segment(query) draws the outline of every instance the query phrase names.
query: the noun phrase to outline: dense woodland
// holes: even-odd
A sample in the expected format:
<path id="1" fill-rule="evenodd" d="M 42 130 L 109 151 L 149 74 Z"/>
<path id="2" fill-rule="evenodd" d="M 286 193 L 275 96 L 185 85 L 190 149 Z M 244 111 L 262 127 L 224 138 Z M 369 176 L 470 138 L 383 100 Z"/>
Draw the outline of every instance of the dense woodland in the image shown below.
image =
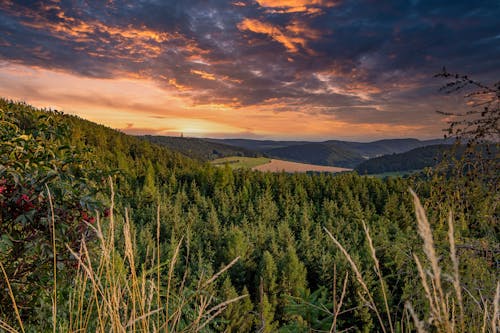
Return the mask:
<path id="1" fill-rule="evenodd" d="M 173 266 L 176 278 L 161 280 L 162 297 L 179 297 L 176 293 L 196 290 L 201 277 L 213 274 L 236 258 L 241 258 L 206 289 L 221 301 L 243 295 L 250 295 L 226 306 L 225 310 L 200 331 L 207 332 L 407 332 L 416 330 L 405 303 L 410 300 L 419 318 L 427 319 L 430 310 L 413 256 L 424 257 L 409 187 L 418 194 L 429 216 L 438 253 L 443 258 L 449 258 L 448 214 L 453 211 L 461 281 L 468 294 L 463 296 L 463 307 L 467 315 L 462 332 L 480 332 L 486 307 L 492 307 L 500 266 L 498 208 L 498 170 L 477 178 L 471 168 L 469 174 L 430 168 L 420 177 L 376 179 L 352 174 L 277 174 L 217 167 L 193 160 L 160 146 L 78 118 L 53 111 L 37 110 L 23 103 L 0 100 L 0 106 L 0 259 L 19 310 L 16 317 L 5 278 L 0 278 L 0 318 L 16 329 L 20 317 L 27 331 L 46 331 L 52 328 L 53 244 L 57 249 L 57 300 L 64 305 L 75 287 L 72 277 L 78 264 L 68 247 L 78 252 L 84 239 L 94 257 L 88 260 L 98 260 L 100 251 L 93 228 L 98 217 L 105 229 L 111 214 L 124 224 L 126 210 L 132 224 L 134 254 L 140 262 L 146 263 L 158 241 L 164 262 L 159 266 L 163 276 Z M 391 320 L 384 316 L 383 325 L 367 301 L 365 293 L 345 256 L 327 234 L 326 229 L 342 244 L 358 267 L 376 305 L 385 309 L 384 292 Z M 363 223 L 368 227 L 385 283 L 379 283 Z M 72 316 L 62 304 L 56 309 L 61 331 L 70 324 Z M 178 331 L 187 326 L 197 308 L 185 306 Z M 453 282 L 445 280 L 443 287 L 452 303 Z M 97 317 L 89 314 L 87 329 L 96 331 Z M 56 244 L 51 241 L 51 215 L 55 220 Z M 452 264 L 442 259 L 443 275 L 452 270 Z M 436 322 L 425 321 L 426 328 L 432 330 Z M 111 194 L 108 179 L 112 179 L 115 195 Z M 130 268 L 140 274 L 144 265 Z M 333 315 L 342 298 L 342 310 Z M 179 244 L 178 260 L 172 262 Z M 117 231 L 117 244 L 123 243 Z M 49 201 L 48 188 L 54 201 Z M 114 210 L 109 211 L 112 198 Z"/>
<path id="2" fill-rule="evenodd" d="M 243 148 L 216 142 L 212 142 L 204 139 L 183 137 L 157 136 L 146 135 L 140 137 L 155 144 L 163 146 L 192 158 L 204 161 L 213 160 L 219 158 L 235 156 L 258 157 L 262 156 L 261 153 Z"/>
<path id="3" fill-rule="evenodd" d="M 370 142 L 355 142 L 334 140 L 330 140 L 321 142 L 291 141 L 254 140 L 246 139 L 202 139 L 206 141 L 223 144 L 246 149 L 252 151 L 256 151 L 271 157 L 305 163 L 353 168 L 370 159 L 385 155 L 404 153 L 416 148 L 440 144 L 452 144 L 453 140 L 436 139 L 432 140 L 404 139 L 389 139 Z M 428 164 L 424 166 L 431 166 L 435 164 Z"/>
<path id="4" fill-rule="evenodd" d="M 399 154 L 390 154 L 370 159 L 360 164 L 354 168 L 360 174 L 376 174 L 390 172 L 402 171 L 421 170 L 428 167 L 432 167 L 443 161 L 443 159 L 449 157 L 448 155 L 454 154 L 456 158 L 460 158 L 460 152 L 453 151 L 453 147 L 446 145 L 433 145 L 431 146 L 421 147 Z M 462 155 L 464 149 L 461 148 Z"/>

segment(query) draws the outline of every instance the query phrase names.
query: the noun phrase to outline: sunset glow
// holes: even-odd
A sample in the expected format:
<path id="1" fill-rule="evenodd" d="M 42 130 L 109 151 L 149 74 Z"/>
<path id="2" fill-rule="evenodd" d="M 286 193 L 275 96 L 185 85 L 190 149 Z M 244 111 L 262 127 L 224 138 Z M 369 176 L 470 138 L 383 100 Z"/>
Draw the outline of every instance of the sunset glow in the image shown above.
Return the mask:
<path id="1" fill-rule="evenodd" d="M 494 81 L 500 72 L 500 49 L 486 47 L 499 42 L 500 31 L 495 23 L 500 6 L 455 2 L 440 7 L 418 1 L 397 5 L 352 4 L 348 2 L 321 0 L 256 0 L 212 5 L 204 1 L 120 4 L 113 2 L 89 2 L 82 8 L 57 1 L 29 4 L 2 0 L 0 9 L 0 96 L 25 101 L 36 106 L 56 109 L 133 134 L 182 135 L 201 137 L 230 137 L 321 140 L 330 139 L 366 140 L 402 137 L 431 138 L 440 137 L 446 120 L 436 110 L 456 110 L 463 107 L 460 96 L 445 96 L 437 91 L 442 82 L 432 78 L 445 65 L 449 70 L 467 73 L 487 82 Z"/>

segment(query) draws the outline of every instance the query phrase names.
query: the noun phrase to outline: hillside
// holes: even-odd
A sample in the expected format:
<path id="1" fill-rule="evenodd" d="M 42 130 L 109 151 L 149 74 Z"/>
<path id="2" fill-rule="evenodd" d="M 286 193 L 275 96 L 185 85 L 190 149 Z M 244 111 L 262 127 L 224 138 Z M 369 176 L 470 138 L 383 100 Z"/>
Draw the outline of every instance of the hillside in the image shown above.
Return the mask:
<path id="1" fill-rule="evenodd" d="M 355 169 L 359 174 L 377 174 L 395 172 L 400 172 L 423 169 L 427 167 L 433 167 L 447 158 L 461 159 L 466 148 L 463 146 L 458 148 L 443 144 L 439 145 L 434 145 L 417 148 L 403 153 L 386 155 L 370 159 L 358 165 Z M 485 160 L 494 159 L 498 149 L 495 144 L 481 145 L 475 149 Z"/>
<path id="2" fill-rule="evenodd" d="M 418 147 L 426 145 L 426 143 L 417 139 L 387 139 L 367 143 L 338 141 L 336 140 L 328 141 L 326 143 L 356 152 L 365 158 L 370 158 L 377 157 L 382 155 L 405 152 Z"/>
<path id="3" fill-rule="evenodd" d="M 251 169 L 259 165 L 265 164 L 271 161 L 269 158 L 261 157 L 254 158 L 250 157 L 244 157 L 232 156 L 230 157 L 221 158 L 213 160 L 210 162 L 212 165 L 222 167 L 226 165 L 233 169 Z"/>
<path id="4" fill-rule="evenodd" d="M 261 152 L 266 152 L 273 149 L 287 147 L 297 145 L 306 144 L 310 142 L 304 141 L 282 141 L 264 140 L 242 139 L 222 139 L 204 138 L 203 140 L 211 142 L 221 143 L 232 146 L 237 147 L 245 148 L 251 150 Z"/>
<path id="5" fill-rule="evenodd" d="M 407 255 L 425 256 L 417 230 L 413 199 L 407 187 L 416 188 L 433 221 L 442 222 L 451 209 L 457 221 L 455 232 L 459 236 L 461 282 L 469 287 L 463 297 L 464 308 L 474 310 L 467 313 L 467 324 L 475 328 L 485 317 L 475 300 L 485 297 L 492 302 L 496 287 L 498 254 L 497 199 L 486 186 L 460 186 L 470 179 L 438 177 L 432 181 L 395 178 L 385 180 L 348 173 L 288 174 L 216 167 L 187 157 L 164 147 L 79 118 L 1 99 L 0 107 L 0 260 L 2 271 L 0 293 L 0 324 L 11 332 L 38 332 L 57 331 L 152 332 L 162 325 L 172 332 L 291 332 L 330 331 L 332 326 L 338 331 L 390 331 L 389 325 L 373 309 L 388 309 L 388 322 L 407 315 L 404 301 L 410 299 L 417 305 L 427 302 L 415 264 Z M 440 229 L 433 240 L 442 258 L 449 258 L 448 239 Z M 455 302 L 453 284 L 443 283 L 443 294 Z M 332 303 L 342 299 L 342 309 L 332 314 Z M 391 296 L 384 300 L 380 286 L 386 286 Z M 338 244 L 342 244 L 354 261 L 346 259 Z M 460 189 L 463 200 L 456 201 L 455 188 Z M 454 274 L 445 262 L 442 274 Z M 374 269 L 374 248 L 379 259 Z M 205 324 L 202 331 L 192 323 Z M 355 261 L 358 276 L 351 271 Z M 428 316 L 424 306 L 419 313 Z M 173 312 L 178 319 L 169 321 Z"/>
<path id="6" fill-rule="evenodd" d="M 173 137 L 169 136 L 154 136 L 147 135 L 143 136 L 140 136 L 140 138 L 159 145 L 164 146 L 170 149 L 181 153 L 189 157 L 204 161 L 212 160 L 225 157 L 234 156 L 259 157 L 263 155 L 259 153 L 242 147 L 240 147 L 206 140 L 197 138 Z"/>
<path id="7" fill-rule="evenodd" d="M 424 141 L 408 138 L 410 139 L 389 139 L 370 142 L 354 142 L 335 140 L 330 140 L 322 142 L 292 141 L 254 140 L 242 139 L 203 139 L 211 142 L 215 142 L 258 151 L 270 157 L 274 157 L 292 161 L 331 166 L 349 167 L 350 168 L 354 167 L 368 159 L 388 154 L 401 153 L 420 147 L 451 142 L 440 139 L 428 140 Z"/>
<path id="8" fill-rule="evenodd" d="M 440 162 L 445 152 L 450 152 L 450 146 L 446 145 L 434 145 L 413 149 L 407 152 L 397 154 L 397 153 L 376 157 L 368 160 L 358 165 L 355 169 L 359 174 L 377 174 L 381 173 L 402 171 L 419 170 L 424 168 L 433 166 Z"/>
<path id="9" fill-rule="evenodd" d="M 327 166 L 348 167 L 348 168 L 353 167 L 364 161 L 363 157 L 358 153 L 324 142 L 326 143 L 309 143 L 274 149 L 266 151 L 266 155 L 293 161 Z"/>

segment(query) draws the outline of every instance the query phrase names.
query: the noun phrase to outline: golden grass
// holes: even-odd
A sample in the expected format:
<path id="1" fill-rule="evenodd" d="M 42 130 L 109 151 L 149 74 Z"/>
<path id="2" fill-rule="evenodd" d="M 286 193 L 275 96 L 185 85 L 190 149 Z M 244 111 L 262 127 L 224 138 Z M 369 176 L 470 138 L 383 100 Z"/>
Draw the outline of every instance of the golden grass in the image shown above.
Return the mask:
<path id="1" fill-rule="evenodd" d="M 347 251 L 330 232 L 326 227 L 325 230 L 328 235 L 344 255 L 346 258 L 355 274 L 357 281 L 361 285 L 363 290 L 368 297 L 368 303 L 370 307 L 375 313 L 379 322 L 381 328 L 384 333 L 386 332 L 386 329 L 379 311 L 371 293 L 358 267 L 350 255 Z"/>
<path id="2" fill-rule="evenodd" d="M 57 307 L 57 295 L 56 272 L 54 272 L 54 283 L 52 311 L 52 330 L 60 332 L 86 332 L 90 331 L 101 332 L 199 332 L 208 325 L 232 303 L 236 302 L 249 295 L 243 295 L 228 300 L 218 301 L 212 286 L 220 276 L 234 265 L 239 257 L 211 276 L 200 278 L 194 290 L 186 287 L 187 272 L 185 272 L 180 285 L 176 285 L 174 292 L 172 286 L 175 279 L 174 269 L 183 243 L 182 238 L 176 245 L 175 251 L 170 259 L 168 274 L 164 276 L 161 271 L 162 264 L 159 247 L 160 217 L 158 209 L 157 222 L 156 249 L 148 249 L 149 255 L 145 262 L 138 262 L 134 253 L 135 239 L 127 211 L 123 220 L 117 220 L 114 215 L 114 195 L 111 181 L 110 183 L 112 195 L 109 220 L 105 226 L 97 213 L 96 226 L 87 224 L 96 236 L 98 248 L 94 250 L 90 249 L 84 238 L 79 249 L 67 248 L 77 261 L 77 266 L 69 297 L 68 308 Z M 7 275 L 0 263 L 16 315 L 18 328 L 0 320 L 0 330 L 13 333 L 25 330 Z M 181 322 L 187 311 L 194 316 L 192 320 Z M 69 319 L 60 319 L 57 312 L 69 314 Z M 53 238 L 54 261 L 56 259 L 55 238 Z M 50 204 L 52 209 L 52 199 L 48 190 Z M 52 230 L 54 230 L 54 219 L 52 214 Z M 30 330 L 37 330 L 37 327 L 29 327 Z"/>
<path id="3" fill-rule="evenodd" d="M 482 318 L 475 318 L 473 313 L 464 313 L 464 303 L 463 288 L 460 282 L 459 267 L 459 260 L 457 255 L 454 231 L 453 217 L 450 212 L 448 219 L 448 239 L 450 247 L 450 258 L 452 266 L 452 272 L 451 283 L 453 292 L 445 290 L 442 278 L 442 270 L 433 237 L 431 227 L 424 209 L 417 195 L 410 189 L 414 202 L 418 233 L 422 240 L 426 262 L 430 266 L 430 270 L 425 269 L 420 258 L 415 254 L 413 255 L 419 276 L 429 308 L 428 314 L 421 310 L 428 319 L 420 320 L 411 302 L 405 301 L 405 312 L 412 318 L 412 322 L 404 326 L 402 321 L 400 327 L 400 332 L 413 332 L 424 333 L 428 332 L 451 333 L 485 332 L 497 333 L 500 326 L 500 281 L 497 281 L 496 291 L 490 308 L 487 300 L 483 300 L 483 306 L 475 300 Z M 396 332 L 392 323 L 386 290 L 375 249 L 367 226 L 363 221 L 363 226 L 372 258 L 374 262 L 374 267 L 380 282 L 389 327 L 387 328 L 373 299 L 372 294 L 363 278 L 362 274 L 353 259 L 338 240 L 325 228 L 327 234 L 343 254 L 354 272 L 357 280 L 368 297 L 367 304 L 375 313 L 382 331 Z M 472 325 L 477 322 L 483 322 L 481 329 L 466 327 L 466 323 Z M 363 295 L 359 295 L 364 299 Z"/>
<path id="4" fill-rule="evenodd" d="M 47 184 L 45 184 L 49 201 L 51 218 L 51 235 L 52 239 L 53 261 L 53 284 L 52 307 L 52 316 L 53 332 L 56 333 L 57 309 L 57 259 L 56 242 L 55 223 L 55 219 L 54 210 L 51 193 L 49 188 Z"/>
<path id="5" fill-rule="evenodd" d="M 337 304 L 336 295 L 336 275 L 337 277 L 336 271 L 336 267 L 334 264 L 334 270 L 333 293 L 333 318 L 331 327 L 329 333 L 336 333 L 337 331 L 337 320 L 342 308 L 343 302 L 346 294 L 349 275 L 348 271 L 345 272 L 345 278 L 344 276 L 342 291 L 339 300 Z"/>

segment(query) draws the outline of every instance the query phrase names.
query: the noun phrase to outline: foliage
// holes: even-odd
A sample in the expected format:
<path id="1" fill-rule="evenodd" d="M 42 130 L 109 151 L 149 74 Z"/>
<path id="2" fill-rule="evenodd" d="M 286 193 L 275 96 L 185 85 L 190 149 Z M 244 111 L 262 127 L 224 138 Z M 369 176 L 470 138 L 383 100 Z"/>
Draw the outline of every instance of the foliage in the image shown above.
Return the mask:
<path id="1" fill-rule="evenodd" d="M 467 246 L 476 247 L 480 240 L 482 246 L 490 249 L 498 247 L 498 234 L 500 230 L 499 216 L 500 188 L 500 133 L 498 125 L 500 114 L 500 87 L 498 83 L 492 86 L 483 84 L 464 75 L 448 73 L 445 69 L 435 77 L 444 79 L 448 82 L 440 89 L 446 94 L 463 93 L 466 106 L 470 110 L 465 113 L 454 112 L 450 113 L 439 112 L 449 117 L 447 135 L 456 141 L 452 151 L 434 168 L 427 172 L 428 181 L 421 184 L 423 190 L 429 193 L 429 207 L 435 208 L 444 207 L 462 217 L 458 226 L 464 237 L 468 237 Z M 441 215 L 441 220 L 445 220 L 446 216 Z"/>
<path id="2" fill-rule="evenodd" d="M 145 135 L 145 136 L 140 137 L 151 142 L 168 148 L 186 155 L 186 156 L 204 161 L 231 156 L 260 157 L 261 153 L 246 149 L 221 143 L 213 142 L 204 139 L 180 137 L 156 136 Z"/>
<path id="3" fill-rule="evenodd" d="M 376 174 L 390 172 L 394 172 L 416 170 L 420 170 L 429 167 L 433 167 L 441 161 L 444 153 L 451 150 L 449 146 L 441 145 L 434 145 L 417 148 L 404 153 L 387 155 L 370 159 L 356 166 L 355 170 L 360 174 Z"/>
<path id="4" fill-rule="evenodd" d="M 329 322 L 335 330 L 380 331 L 379 318 L 385 319 L 390 312 L 394 329 L 404 330 L 396 323 L 407 322 L 406 332 L 414 329 L 403 303 L 410 299 L 421 318 L 429 306 L 417 270 L 411 259 L 413 253 L 422 256 L 410 195 L 407 190 L 410 185 L 417 190 L 430 217 L 435 236 L 435 246 L 440 256 L 445 250 L 447 211 L 454 209 L 457 233 L 456 245 L 459 250 L 461 282 L 475 299 L 490 298 L 495 294 L 497 270 L 494 248 L 499 232 L 494 220 L 497 213 L 493 195 L 485 196 L 484 178 L 469 189 L 468 206 L 456 198 L 446 173 L 426 178 L 400 178 L 378 179 L 349 174 L 275 174 L 215 167 L 207 163 L 203 164 L 151 143 L 75 117 L 32 109 L 26 105 L 3 101 L 2 108 L 13 117 L 12 122 L 21 121 L 23 113 L 36 114 L 32 128 L 43 128 L 38 115 L 50 115 L 55 120 L 43 130 L 50 132 L 59 123 L 67 125 L 69 132 L 53 144 L 70 147 L 60 151 L 81 157 L 82 170 L 74 169 L 74 196 L 65 197 L 57 188 L 66 184 L 57 178 L 48 185 L 58 206 L 68 205 L 70 212 L 86 192 L 99 187 L 84 172 L 99 170 L 105 174 L 112 173 L 116 185 L 115 212 L 129 211 L 132 249 L 136 269 L 120 264 L 127 273 L 120 278 L 126 288 L 132 287 L 130 280 L 134 273 L 140 279 L 145 273 L 146 281 L 153 281 L 152 268 L 162 277 L 172 276 L 172 295 L 184 285 L 187 294 L 197 290 L 198 283 L 222 269 L 237 256 L 241 258 L 206 290 L 208 299 L 217 302 L 249 293 L 249 297 L 228 305 L 219 318 L 204 327 L 204 331 L 274 332 L 280 329 L 323 329 Z M 39 301 L 39 317 L 23 315 L 23 319 L 33 327 L 50 327 L 51 299 L 34 296 L 33 300 Z M 351 272 L 351 265 L 322 228 L 326 227 L 350 255 L 372 296 L 372 300 L 367 302 L 365 290 Z M 75 289 L 75 278 L 61 267 L 58 283 L 63 298 Z M 124 251 L 126 238 L 119 232 L 115 239 L 116 252 L 122 262 L 130 263 Z M 175 264 L 149 265 L 153 257 L 172 258 L 181 239 L 184 245 L 179 248 Z M 1 304 L 0 318 L 12 319 L 12 304 L 6 295 Z M 86 240 L 94 265 L 102 258 L 91 247 L 99 245 L 99 238 Z M 51 214 L 46 205 L 36 209 L 36 216 L 47 218 Z M 13 279 L 16 297 L 29 297 Z M 472 245 L 476 249 L 486 240 L 486 251 L 471 251 L 463 247 Z M 63 251 L 66 240 L 58 240 L 58 257 L 69 253 Z M 185 321 L 195 320 L 197 315 L 186 307 Z M 315 305 L 332 310 L 331 314 L 315 312 Z M 51 270 L 39 275 L 40 279 L 52 281 Z M 62 305 L 57 314 L 62 318 L 70 318 L 72 313 L 65 313 Z M 120 317 L 120 324 L 130 318 L 129 307 Z M 16 160 L 2 154 L 2 166 Z M 99 193 L 91 197 L 106 203 L 107 197 Z M 373 251 L 377 256 L 380 265 L 374 270 Z M 369 228 L 372 243 L 367 245 L 366 232 Z M 101 226 L 105 231 L 110 225 L 105 218 Z M 476 311 L 468 302 L 463 311 Z M 6 148 L 13 139 L 12 135 L 4 140 Z M 40 138 L 45 148 L 52 141 Z M 79 178 L 88 188 L 77 187 Z M 43 238 L 51 241 L 46 228 Z M 50 259 L 51 246 L 45 248 Z M 381 309 L 378 314 L 372 310 L 374 306 Z M 65 175 L 60 167 L 57 176 Z M 70 247 L 76 252 L 79 243 Z M 390 330 L 387 322 L 383 328 Z M 23 177 L 31 173 L 23 171 Z"/>
<path id="5" fill-rule="evenodd" d="M 68 132 L 67 126 L 57 123 L 56 114 L 36 112 L 27 106 L 0 101 L 0 184 L 0 260 L 10 278 L 15 292 L 24 296 L 17 298 L 23 314 L 35 317 L 33 313 L 38 303 L 44 299 L 50 289 L 53 260 L 52 253 L 52 233 L 49 217 L 54 214 L 57 241 L 55 245 L 58 250 L 65 248 L 66 244 L 77 247 L 82 238 L 88 238 L 88 223 L 94 223 L 95 219 L 92 212 L 97 209 L 95 180 L 100 176 L 98 172 L 92 172 L 92 165 L 85 152 L 72 149 L 63 141 Z M 62 250 L 56 260 L 58 268 L 72 267 L 77 263 Z M 7 313 L 8 293 L 0 293 L 0 312 Z M 51 213 L 48 202 L 49 186 L 52 195 L 61 198 Z M 5 290 L 3 278 L 0 283 L 0 289 Z"/>
<path id="6" fill-rule="evenodd" d="M 442 78 L 449 81 L 440 89 L 447 94 L 465 92 L 465 97 L 467 104 L 472 109 L 465 113 L 448 113 L 440 111 L 440 113 L 451 117 L 448 124 L 447 134 L 462 140 L 474 143 L 482 143 L 490 141 L 498 142 L 500 135 L 500 81 L 490 86 L 473 79 L 466 75 L 456 74 L 449 73 L 444 67 L 442 72 L 435 75 L 435 77 Z"/>
<path id="7" fill-rule="evenodd" d="M 236 169 L 245 168 L 250 169 L 257 166 L 271 162 L 269 158 L 261 157 L 232 157 L 228 157 L 216 159 L 211 162 L 212 165 L 221 166 L 228 165 L 232 169 Z"/>

